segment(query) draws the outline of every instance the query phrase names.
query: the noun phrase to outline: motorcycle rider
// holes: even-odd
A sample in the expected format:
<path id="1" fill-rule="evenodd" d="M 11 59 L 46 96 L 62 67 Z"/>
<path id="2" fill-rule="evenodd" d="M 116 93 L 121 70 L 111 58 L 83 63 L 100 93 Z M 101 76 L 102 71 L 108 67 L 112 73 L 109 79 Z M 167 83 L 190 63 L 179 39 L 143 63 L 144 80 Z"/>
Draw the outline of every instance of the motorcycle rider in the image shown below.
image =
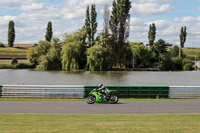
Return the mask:
<path id="1" fill-rule="evenodd" d="M 107 91 L 107 89 L 102 83 L 101 85 L 100 83 L 98 91 L 99 90 L 103 95 L 104 97 L 105 95 L 104 99 L 105 97 L 108 98 L 109 96 L 109 95 Z"/>

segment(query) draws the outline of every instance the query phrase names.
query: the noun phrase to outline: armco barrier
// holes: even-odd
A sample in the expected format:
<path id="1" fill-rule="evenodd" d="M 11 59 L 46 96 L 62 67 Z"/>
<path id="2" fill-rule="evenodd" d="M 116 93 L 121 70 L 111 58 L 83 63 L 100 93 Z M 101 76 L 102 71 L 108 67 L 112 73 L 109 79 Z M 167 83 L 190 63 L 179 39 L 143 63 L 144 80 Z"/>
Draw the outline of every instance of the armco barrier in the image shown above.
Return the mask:
<path id="1" fill-rule="evenodd" d="M 95 88 L 98 88 L 98 86 L 94 86 L 74 85 L 0 85 L 0 97 L 7 98 L 83 98 L 87 97 L 90 91 Z M 185 98 L 194 98 L 192 99 L 199 98 L 200 100 L 200 86 L 169 86 L 171 87 L 165 86 L 107 86 L 108 89 L 113 90 L 117 90 L 117 96 L 121 98 L 172 98 L 170 99 L 178 98 L 176 99 Z"/>
<path id="2" fill-rule="evenodd" d="M 83 91 L 84 86 L 76 85 L 3 85 L 2 90 L 2 96 L 0 97 L 9 98 L 83 98 Z"/>
<path id="3" fill-rule="evenodd" d="M 200 86 L 170 86 L 169 97 L 170 98 L 174 99 L 178 99 L 185 98 L 183 99 L 190 98 L 194 99 L 196 98 L 200 98 Z"/>
<path id="4" fill-rule="evenodd" d="M 0 85 L 0 98 L 2 95 L 2 85 Z"/>
<path id="5" fill-rule="evenodd" d="M 106 86 L 108 89 L 113 90 L 117 90 L 117 96 L 121 98 L 168 98 L 169 92 L 169 87 L 167 86 Z M 89 93 L 92 89 L 97 88 L 97 86 L 85 86 L 84 89 L 84 97 L 87 97 Z"/>

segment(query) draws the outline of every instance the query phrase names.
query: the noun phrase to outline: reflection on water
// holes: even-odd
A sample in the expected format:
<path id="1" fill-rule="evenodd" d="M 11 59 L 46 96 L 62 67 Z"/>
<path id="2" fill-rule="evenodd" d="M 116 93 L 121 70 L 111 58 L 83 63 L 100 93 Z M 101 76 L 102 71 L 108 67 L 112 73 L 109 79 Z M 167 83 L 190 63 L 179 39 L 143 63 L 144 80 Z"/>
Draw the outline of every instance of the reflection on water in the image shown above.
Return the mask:
<path id="1" fill-rule="evenodd" d="M 199 71 L 185 72 L 184 71 L 178 72 L 152 72 L 125 71 L 116 71 L 110 72 L 112 71 L 104 72 L 98 72 L 78 71 L 70 72 L 52 71 L 44 72 L 44 71 L 22 70 L 1 69 L 0 72 L 0 84 L 7 85 L 5 84 L 9 84 L 24 85 L 22 84 L 31 85 L 97 85 L 101 83 L 108 85 L 134 86 L 149 86 L 147 85 L 154 86 L 159 86 L 157 85 L 164 86 L 181 86 L 185 85 L 196 86 L 200 86 L 200 79 L 199 77 L 200 73 Z"/>

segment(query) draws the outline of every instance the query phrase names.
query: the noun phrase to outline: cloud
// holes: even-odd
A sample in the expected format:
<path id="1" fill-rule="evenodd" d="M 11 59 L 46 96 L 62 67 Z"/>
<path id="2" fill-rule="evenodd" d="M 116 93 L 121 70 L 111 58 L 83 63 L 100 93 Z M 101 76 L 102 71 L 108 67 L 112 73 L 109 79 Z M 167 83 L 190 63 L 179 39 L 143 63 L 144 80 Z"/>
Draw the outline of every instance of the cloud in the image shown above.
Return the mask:
<path id="1" fill-rule="evenodd" d="M 36 1 L 34 0 L 23 0 L 25 1 L 19 0 L 1 0 L 0 2 L 1 8 L 13 7 L 17 7 L 25 3 L 30 3 Z"/>
<path id="2" fill-rule="evenodd" d="M 33 3 L 30 5 L 22 5 L 20 8 L 20 10 L 24 11 L 23 13 L 18 16 L 21 18 L 25 18 L 31 20 L 39 21 L 41 20 L 54 19 L 59 18 L 61 14 L 60 15 L 60 10 L 57 8 L 55 8 L 46 4 L 42 3 Z"/>
<path id="3" fill-rule="evenodd" d="M 141 15 L 144 16 L 148 16 L 154 14 L 160 14 L 172 11 L 175 8 L 172 6 L 170 6 L 170 4 L 159 5 L 158 3 L 141 3 L 143 4 L 132 3 L 131 14 L 141 16 Z"/>

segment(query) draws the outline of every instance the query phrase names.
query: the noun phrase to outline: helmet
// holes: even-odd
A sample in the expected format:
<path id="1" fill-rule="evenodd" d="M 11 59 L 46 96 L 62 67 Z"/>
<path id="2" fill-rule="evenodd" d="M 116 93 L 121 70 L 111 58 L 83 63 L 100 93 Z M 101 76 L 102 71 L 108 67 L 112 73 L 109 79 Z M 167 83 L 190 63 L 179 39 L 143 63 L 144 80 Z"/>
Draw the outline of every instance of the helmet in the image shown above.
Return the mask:
<path id="1" fill-rule="evenodd" d="M 99 84 L 99 88 L 103 87 L 103 84 Z"/>

